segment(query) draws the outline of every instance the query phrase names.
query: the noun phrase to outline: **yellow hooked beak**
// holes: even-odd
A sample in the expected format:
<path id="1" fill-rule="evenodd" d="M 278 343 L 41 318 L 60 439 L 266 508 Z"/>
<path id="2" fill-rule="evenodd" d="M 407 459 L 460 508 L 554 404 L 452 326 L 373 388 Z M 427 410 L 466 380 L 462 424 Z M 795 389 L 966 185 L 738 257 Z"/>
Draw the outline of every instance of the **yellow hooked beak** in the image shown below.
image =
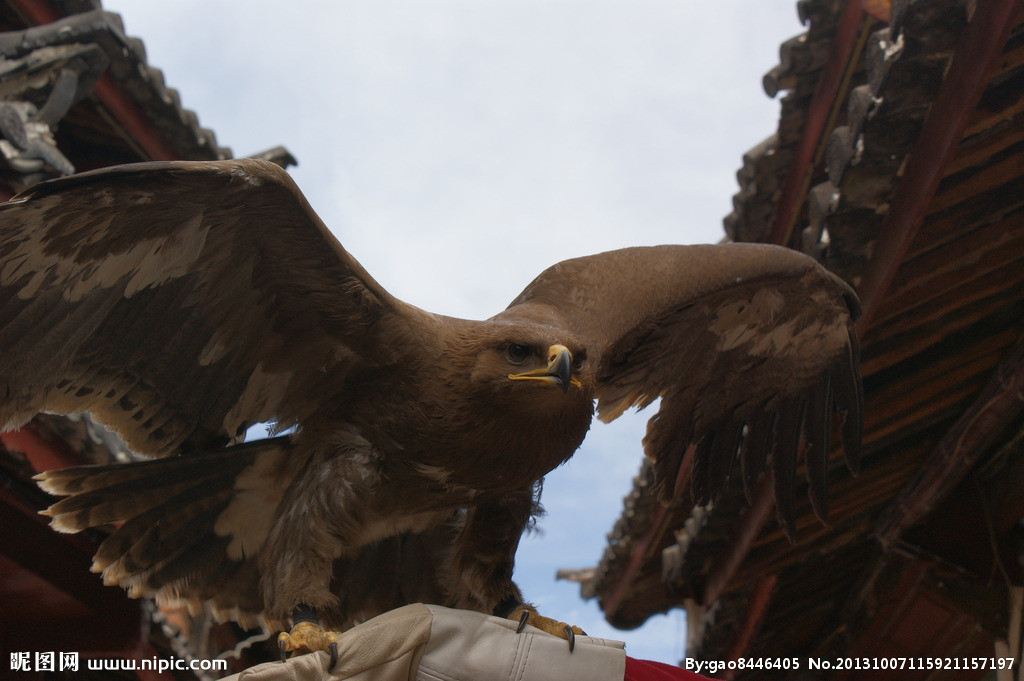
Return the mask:
<path id="1" fill-rule="evenodd" d="M 509 374 L 508 378 L 514 380 L 528 380 L 541 381 L 561 388 L 564 394 L 571 386 L 581 387 L 580 381 L 572 376 L 572 354 L 564 345 L 554 344 L 548 350 L 548 363 L 546 367 L 516 374 Z"/>

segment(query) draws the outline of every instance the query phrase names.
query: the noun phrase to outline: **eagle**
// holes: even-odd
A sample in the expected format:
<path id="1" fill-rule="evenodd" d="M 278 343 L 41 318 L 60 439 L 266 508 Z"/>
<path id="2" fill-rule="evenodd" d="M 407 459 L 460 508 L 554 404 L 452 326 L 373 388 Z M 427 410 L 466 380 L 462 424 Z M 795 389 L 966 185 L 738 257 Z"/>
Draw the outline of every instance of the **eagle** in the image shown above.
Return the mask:
<path id="1" fill-rule="evenodd" d="M 133 596 L 149 596 L 208 608 L 220 617 L 282 629 L 281 649 L 334 648 L 335 631 L 401 605 L 419 601 L 513 617 L 571 638 L 582 631 L 535 613 L 513 580 L 514 557 L 521 535 L 538 513 L 540 480 L 579 448 L 595 415 L 604 422 L 661 400 L 642 441 L 661 501 L 676 504 L 690 481 L 692 503 L 707 504 L 738 467 L 747 488 L 773 478 L 781 522 L 791 532 L 798 460 L 803 459 L 813 506 L 823 518 L 833 416 L 849 466 L 858 466 L 863 401 L 854 328 L 859 303 L 850 287 L 805 254 L 761 243 L 626 248 L 559 262 L 541 273 L 506 308 L 483 322 L 434 314 L 392 297 L 333 237 L 285 171 L 260 160 L 154 162 L 111 167 L 38 184 L 0 206 L 0 429 L 18 428 L 38 413 L 88 413 L 118 434 L 141 461 L 52 470 L 36 476 L 40 487 L 62 498 L 44 512 L 61 533 L 108 527 L 91 569 Z M 273 422 L 277 434 L 246 442 L 249 426 Z"/>

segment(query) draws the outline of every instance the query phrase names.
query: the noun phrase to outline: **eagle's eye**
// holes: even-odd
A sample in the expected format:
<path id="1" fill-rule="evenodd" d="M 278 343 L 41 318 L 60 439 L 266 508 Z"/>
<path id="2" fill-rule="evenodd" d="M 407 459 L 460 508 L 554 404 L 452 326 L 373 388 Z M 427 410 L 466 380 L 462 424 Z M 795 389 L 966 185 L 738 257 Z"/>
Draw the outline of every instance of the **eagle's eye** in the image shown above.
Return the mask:
<path id="1" fill-rule="evenodd" d="M 581 349 L 577 354 L 573 356 L 572 366 L 574 372 L 579 371 L 582 367 L 583 363 L 586 358 L 586 351 Z"/>
<path id="2" fill-rule="evenodd" d="M 521 344 L 511 343 L 507 345 L 505 352 L 506 358 L 511 364 L 518 365 L 522 364 L 528 360 L 533 354 L 530 348 Z"/>

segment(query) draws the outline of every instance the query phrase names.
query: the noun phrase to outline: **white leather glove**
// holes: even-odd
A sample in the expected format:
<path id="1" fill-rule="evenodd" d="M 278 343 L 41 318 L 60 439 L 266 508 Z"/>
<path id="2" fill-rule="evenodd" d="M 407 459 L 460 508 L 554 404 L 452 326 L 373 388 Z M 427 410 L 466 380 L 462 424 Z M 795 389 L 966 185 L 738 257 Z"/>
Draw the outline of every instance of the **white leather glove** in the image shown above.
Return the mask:
<path id="1" fill-rule="evenodd" d="M 339 658 L 334 669 L 328 673 L 329 656 L 324 651 L 290 658 L 286 663 L 274 662 L 258 665 L 227 679 L 242 681 L 342 681 L 476 681 L 488 679 L 516 681 L 623 681 L 626 656 L 621 642 L 582 636 L 576 636 L 574 651 L 570 652 L 567 642 L 530 626 L 516 634 L 517 623 L 503 618 L 431 605 L 413 604 L 385 613 L 342 634 L 339 640 Z"/>

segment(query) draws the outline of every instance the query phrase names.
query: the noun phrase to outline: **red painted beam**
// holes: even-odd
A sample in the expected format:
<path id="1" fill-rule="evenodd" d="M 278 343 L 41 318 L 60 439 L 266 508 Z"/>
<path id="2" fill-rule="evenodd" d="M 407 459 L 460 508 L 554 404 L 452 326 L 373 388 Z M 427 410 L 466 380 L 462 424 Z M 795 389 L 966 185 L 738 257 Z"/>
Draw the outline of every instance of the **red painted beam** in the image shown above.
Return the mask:
<path id="1" fill-rule="evenodd" d="M 100 77 L 94 88 L 94 94 L 102 105 L 111 113 L 113 117 L 123 128 L 128 137 L 132 140 L 149 156 L 150 160 L 177 160 L 183 157 L 168 145 L 153 126 L 150 120 L 131 97 L 118 87 L 108 71 Z"/>
<path id="2" fill-rule="evenodd" d="M 966 126 L 970 115 L 975 109 L 1024 3 L 1020 0 L 989 0 L 978 2 L 973 16 L 958 47 L 939 92 L 922 128 L 921 134 L 908 157 L 904 173 L 895 191 L 878 240 L 873 249 L 874 256 L 858 290 L 863 312 L 858 324 L 858 334 L 863 337 L 883 301 L 898 268 L 917 234 L 929 206 Z"/>
<path id="3" fill-rule="evenodd" d="M 10 2 L 31 24 L 36 26 L 54 22 L 64 17 L 64 14 L 58 11 L 51 3 L 46 0 L 10 0 Z"/>
<path id="4" fill-rule="evenodd" d="M 0 433 L 0 444 L 9 451 L 20 452 L 24 454 L 36 472 L 69 467 L 86 463 L 82 458 L 63 441 L 46 438 L 30 423 L 20 429 Z"/>
<path id="5" fill-rule="evenodd" d="M 659 504 L 656 509 L 648 531 L 639 541 L 634 542 L 630 550 L 630 558 L 625 569 L 616 584 L 609 598 L 601 601 L 601 607 L 608 621 L 615 612 L 621 603 L 626 591 L 636 577 L 647 558 L 648 551 L 655 540 L 663 531 L 663 526 L 666 521 L 669 507 Z M 684 455 L 678 470 L 673 488 L 674 492 L 673 498 L 678 498 L 688 474 L 696 449 L 695 445 L 690 445 Z"/>
<path id="6" fill-rule="evenodd" d="M 159 655 L 144 638 L 143 613 L 138 600 L 128 598 L 122 589 L 103 585 L 100 576 L 90 572 L 90 564 L 98 543 L 82 534 L 68 535 L 54 532 L 30 500 L 35 489 L 24 490 L 24 481 L 8 478 L 0 483 L 0 527 L 4 528 L 4 545 L 0 568 L 0 646 L 3 652 L 77 652 L 84 658 L 121 658 L 131 660 L 151 660 Z M 138 670 L 135 675 L 142 681 L 173 681 L 174 676 L 167 672 Z"/>
<path id="7" fill-rule="evenodd" d="M 92 614 L 93 625 L 78 631 L 61 632 L 63 637 L 73 639 L 80 646 L 101 646 L 98 650 L 113 651 L 133 649 L 139 633 L 140 610 L 137 602 L 129 600 L 122 590 L 104 586 L 99 576 L 90 572 L 91 558 L 97 545 L 80 535 L 68 536 L 53 531 L 37 510 L 16 495 L 5 484 L 0 490 L 0 520 L 3 524 L 5 540 L 3 555 L 23 569 L 35 575 L 56 590 L 73 598 Z M 32 613 L 22 621 L 25 627 L 40 619 L 41 613 Z M 5 607 L 5 619 L 10 621 L 17 616 L 17 612 Z M 36 642 L 36 646 L 53 641 L 52 629 L 50 635 Z M 89 637 L 98 630 L 102 632 L 103 638 Z M 60 613 L 51 613 L 53 620 L 60 620 Z M 33 641 L 30 637 L 25 640 L 26 645 Z"/>
<path id="8" fill-rule="evenodd" d="M 714 567 L 711 571 L 705 587 L 702 602 L 705 607 L 710 607 L 725 591 L 749 552 L 754 542 L 771 516 L 774 500 L 772 476 L 768 474 L 757 488 L 753 504 L 742 516 L 737 533 L 726 554 Z"/>
<path id="9" fill-rule="evenodd" d="M 648 551 L 656 535 L 661 532 L 667 513 L 667 507 L 659 505 L 656 509 L 648 532 L 640 539 L 633 542 L 630 551 L 630 557 L 626 567 L 616 584 L 609 598 L 600 602 L 601 607 L 605 614 L 605 618 L 609 620 L 617 611 L 627 590 L 632 584 L 642 566 L 646 560 Z"/>
<path id="10" fill-rule="evenodd" d="M 126 94 L 115 82 L 108 72 L 101 75 L 94 89 L 94 96 L 109 112 L 128 138 L 152 160 L 176 160 L 182 158 L 166 141 L 132 97 Z M 32 25 L 41 25 L 54 22 L 65 16 L 46 0 L 9 0 Z"/>
<path id="11" fill-rule="evenodd" d="M 756 585 L 747 606 L 741 626 L 726 656 L 726 661 L 737 661 L 745 652 L 771 600 L 772 594 L 778 579 L 778 575 L 770 575 L 760 579 Z M 733 668 L 726 670 L 724 678 L 728 681 L 734 679 L 739 670 Z"/>
<path id="12" fill-rule="evenodd" d="M 785 179 L 775 213 L 769 239 L 770 243 L 786 245 L 798 210 L 801 205 L 814 164 L 817 151 L 822 145 L 824 136 L 829 132 L 826 127 L 830 119 L 850 62 L 857 55 L 855 50 L 865 17 L 862 0 L 848 0 L 838 21 L 830 53 L 814 91 L 796 152 Z"/>

